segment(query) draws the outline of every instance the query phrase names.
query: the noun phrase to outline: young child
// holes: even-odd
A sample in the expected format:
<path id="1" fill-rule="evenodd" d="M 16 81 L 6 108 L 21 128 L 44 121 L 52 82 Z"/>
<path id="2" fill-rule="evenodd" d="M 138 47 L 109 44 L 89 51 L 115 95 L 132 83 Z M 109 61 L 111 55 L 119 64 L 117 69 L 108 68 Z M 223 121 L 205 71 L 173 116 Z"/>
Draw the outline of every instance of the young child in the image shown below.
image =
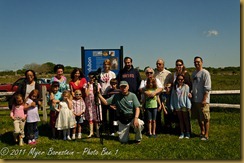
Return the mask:
<path id="1" fill-rule="evenodd" d="M 167 83 L 164 88 L 165 89 L 165 93 L 163 93 L 162 97 L 161 95 L 161 100 L 165 107 L 167 112 L 167 114 L 164 114 L 164 119 L 165 125 L 164 123 L 165 128 L 166 129 L 164 129 L 166 133 L 171 133 L 173 132 L 173 128 L 178 127 L 178 118 L 176 114 L 174 113 L 173 112 L 170 107 L 171 89 L 172 85 L 171 83 Z M 175 127 L 173 127 L 174 125 L 175 123 Z"/>
<path id="2" fill-rule="evenodd" d="M 77 128 L 78 128 L 78 139 L 81 139 L 82 134 L 81 131 L 82 129 L 81 124 L 82 124 L 84 119 L 84 115 L 86 107 L 85 103 L 82 97 L 82 93 L 81 90 L 75 90 L 74 95 L 74 97 L 72 101 L 73 109 L 73 113 L 75 116 L 76 122 L 76 126 L 73 130 L 72 140 L 73 139 L 74 141 L 75 137 L 75 136 Z"/>
<path id="3" fill-rule="evenodd" d="M 24 128 L 26 119 L 26 115 L 24 111 L 24 102 L 23 98 L 21 94 L 18 94 L 14 95 L 14 96 L 12 108 L 10 114 L 10 116 L 13 120 L 14 128 L 14 132 L 13 134 L 15 142 L 18 142 L 19 140 L 19 145 L 21 146 L 25 145 L 23 143 L 23 138 L 25 137 L 24 132 Z"/>
<path id="4" fill-rule="evenodd" d="M 76 126 L 76 122 L 72 111 L 72 101 L 70 100 L 71 96 L 70 92 L 66 90 L 62 92 L 62 101 L 59 102 L 58 110 L 59 112 L 58 117 L 57 117 L 55 126 L 57 129 L 58 130 L 63 130 L 63 140 L 71 140 L 70 135 L 70 128 L 74 128 Z"/>
<path id="5" fill-rule="evenodd" d="M 161 108 L 163 108 L 164 112 L 167 112 L 165 108 L 163 103 L 160 102 L 159 96 L 155 95 L 154 97 L 146 97 L 145 95 L 145 109 L 147 113 L 148 117 L 148 131 L 149 137 L 156 137 L 156 122 L 157 112 L 161 110 Z M 156 91 L 157 87 L 156 78 L 152 77 L 147 79 L 145 90 L 151 92 L 152 92 Z"/>
<path id="6" fill-rule="evenodd" d="M 88 119 L 89 123 L 90 133 L 88 136 L 88 138 L 92 137 L 94 135 L 93 131 L 93 127 L 95 123 L 96 131 L 96 136 L 99 137 L 99 126 L 98 124 L 101 120 L 102 122 L 102 116 L 101 105 L 96 105 L 95 101 L 95 97 L 93 92 L 95 79 L 95 76 L 90 73 L 88 74 L 89 78 L 89 82 L 84 85 L 86 94 L 85 103 L 86 103 L 86 107 L 85 116 L 87 121 Z M 99 90 L 102 88 L 98 82 L 97 89 Z"/>
<path id="7" fill-rule="evenodd" d="M 27 122 L 26 120 L 27 134 L 28 144 L 33 145 L 31 144 L 36 144 L 36 142 L 35 135 L 34 135 L 37 128 L 37 122 L 41 120 L 40 119 L 38 111 L 38 99 L 37 101 L 39 95 L 39 91 L 36 89 L 35 89 L 30 92 L 30 93 L 25 104 L 25 110 L 27 110 Z"/>
<path id="8" fill-rule="evenodd" d="M 48 100 L 48 104 L 50 107 L 50 124 L 52 131 L 52 139 L 56 139 L 56 133 L 57 131 L 55 127 L 56 120 L 59 112 L 58 107 L 59 102 L 60 102 L 62 97 L 62 93 L 59 90 L 59 82 L 57 81 L 53 81 L 52 83 L 50 92 L 48 96 L 47 95 Z"/>
<path id="9" fill-rule="evenodd" d="M 190 124 L 189 111 L 191 108 L 191 102 L 188 96 L 189 94 L 189 86 L 186 84 L 184 84 L 184 75 L 180 74 L 179 74 L 176 79 L 172 91 L 171 96 L 171 100 L 170 105 L 171 103 L 171 109 L 176 111 L 177 115 L 179 119 L 180 129 L 181 135 L 180 133 L 179 139 L 183 139 L 184 137 L 188 139 L 190 138 Z"/>
<path id="10" fill-rule="evenodd" d="M 116 109 L 115 106 L 110 105 L 109 114 L 109 127 L 111 136 L 114 136 L 118 129 L 117 130 L 118 126 L 116 113 Z M 118 82 L 117 82 L 116 78 L 114 78 L 110 80 L 110 86 L 106 91 L 107 93 L 106 98 L 108 98 L 115 94 L 120 93 L 121 91 L 121 90 L 117 88 L 117 86 Z"/>

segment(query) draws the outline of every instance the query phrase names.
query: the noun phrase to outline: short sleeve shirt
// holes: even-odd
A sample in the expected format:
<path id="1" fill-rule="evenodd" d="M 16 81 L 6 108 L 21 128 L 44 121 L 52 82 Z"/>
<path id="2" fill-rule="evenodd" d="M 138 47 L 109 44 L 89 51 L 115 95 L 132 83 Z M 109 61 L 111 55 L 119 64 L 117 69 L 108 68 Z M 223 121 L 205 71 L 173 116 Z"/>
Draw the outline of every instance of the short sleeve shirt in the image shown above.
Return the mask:
<path id="1" fill-rule="evenodd" d="M 61 101 L 62 97 L 62 93 L 58 91 L 55 95 L 54 93 L 54 99 L 57 100 Z M 50 109 L 50 110 L 55 111 L 55 110 L 51 104 Z M 48 93 L 47 97 L 48 101 L 50 100 L 50 96 Z M 55 107 L 58 108 L 58 104 L 57 103 Z"/>
<path id="2" fill-rule="evenodd" d="M 108 99 L 107 98 L 107 102 L 109 105 L 111 104 L 116 106 L 116 109 L 117 115 L 124 114 L 134 114 L 135 109 L 140 106 L 140 104 L 135 94 L 131 92 L 130 91 L 128 95 L 123 95 L 122 93 L 116 94 L 112 96 Z"/>

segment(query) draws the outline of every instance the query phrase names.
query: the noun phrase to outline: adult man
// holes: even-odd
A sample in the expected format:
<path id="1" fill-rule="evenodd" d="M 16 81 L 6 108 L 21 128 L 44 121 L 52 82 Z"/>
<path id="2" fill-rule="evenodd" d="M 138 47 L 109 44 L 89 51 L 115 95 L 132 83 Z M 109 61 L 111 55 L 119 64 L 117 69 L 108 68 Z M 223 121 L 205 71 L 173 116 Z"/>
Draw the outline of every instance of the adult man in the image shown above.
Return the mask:
<path id="1" fill-rule="evenodd" d="M 123 69 L 119 71 L 118 76 L 117 74 L 117 78 L 118 82 L 123 81 L 127 81 L 129 84 L 129 91 L 137 95 L 138 99 L 140 97 L 139 94 L 138 90 L 141 82 L 141 77 L 139 71 L 135 69 L 134 68 L 132 64 L 132 58 L 128 57 L 125 57 L 124 60 L 124 64 L 125 64 Z"/>
<path id="2" fill-rule="evenodd" d="M 201 57 L 197 56 L 194 59 L 194 64 L 196 69 L 192 74 L 193 83 L 192 90 L 192 118 L 197 117 L 199 125 L 201 132 L 200 134 L 201 140 L 208 140 L 209 138 L 209 134 L 210 116 L 210 109 L 209 105 L 210 101 L 210 95 L 209 91 L 211 90 L 211 80 L 210 73 L 205 69 L 203 69 L 202 64 L 203 66 L 203 61 Z"/>
<path id="3" fill-rule="evenodd" d="M 161 83 L 163 87 L 163 92 L 164 90 L 164 88 L 166 84 L 171 83 L 172 83 L 173 79 L 172 73 L 170 71 L 166 70 L 164 66 L 165 66 L 165 63 L 163 59 L 158 59 L 156 62 L 156 67 L 155 74 L 154 76 L 161 81 Z"/>
<path id="4" fill-rule="evenodd" d="M 156 68 L 154 76 L 161 81 L 162 87 L 162 91 L 160 95 L 160 99 L 162 102 L 164 98 L 163 97 L 166 91 L 164 88 L 166 85 L 173 82 L 173 77 L 171 72 L 165 69 L 165 63 L 163 59 L 158 59 L 156 62 Z M 160 130 L 162 126 L 162 121 L 161 123 L 162 115 L 162 110 L 159 111 L 161 112 L 157 114 L 157 123 L 156 121 L 157 125 L 157 129 L 159 129 Z M 168 123 L 166 118 L 164 118 L 164 124 L 168 124 L 170 123 L 169 121 Z M 168 130 L 170 130 L 170 128 L 165 129 Z M 164 113 L 164 117 L 166 116 L 164 112 L 163 115 Z"/>
<path id="5" fill-rule="evenodd" d="M 139 105 L 140 107 L 140 104 L 135 94 L 131 92 L 129 92 L 129 86 L 128 82 L 125 81 L 121 81 L 119 86 L 121 91 L 119 94 L 116 94 L 107 99 L 104 99 L 102 95 L 98 92 L 98 96 L 101 101 L 104 105 L 114 105 L 116 109 L 116 114 L 118 118 L 119 132 L 118 130 L 119 136 L 119 141 L 122 143 L 127 143 L 129 139 L 129 131 L 130 127 L 133 127 L 136 134 L 135 135 L 135 139 L 136 143 L 140 143 L 142 139 L 142 135 L 141 131 L 142 131 L 144 127 L 144 123 L 143 121 L 139 119 L 140 110 Z"/>

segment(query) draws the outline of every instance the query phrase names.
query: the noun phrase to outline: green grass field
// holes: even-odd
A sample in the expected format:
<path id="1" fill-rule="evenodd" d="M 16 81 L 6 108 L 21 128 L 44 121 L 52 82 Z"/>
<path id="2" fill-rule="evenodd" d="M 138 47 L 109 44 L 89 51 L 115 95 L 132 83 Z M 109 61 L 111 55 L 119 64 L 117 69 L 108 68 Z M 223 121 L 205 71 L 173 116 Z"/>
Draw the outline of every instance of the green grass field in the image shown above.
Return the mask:
<path id="1" fill-rule="evenodd" d="M 94 138 L 87 139 L 88 130 L 84 130 L 83 137 L 81 140 L 70 141 L 54 140 L 49 139 L 50 133 L 50 129 L 48 125 L 44 123 L 39 122 L 39 137 L 37 145 L 32 146 L 25 144 L 25 146 L 21 147 L 14 143 L 12 136 L 13 127 L 12 122 L 9 117 L 9 111 L 0 110 L 0 116 L 1 120 L 0 127 L 1 129 L 0 134 L 0 159 L 26 159 L 30 160 L 35 159 L 56 159 L 95 160 L 174 160 L 241 160 L 241 117 L 239 109 L 218 109 L 216 108 L 211 111 L 210 139 L 207 141 L 201 141 L 199 138 L 199 129 L 196 120 L 192 120 L 192 136 L 188 141 L 187 139 L 179 140 L 176 134 L 159 133 L 157 138 L 148 138 L 144 133 L 143 139 L 141 144 L 135 144 L 131 142 L 134 140 L 134 134 L 130 133 L 130 140 L 129 144 L 120 144 L 116 137 L 104 136 L 104 145 L 100 144 L 100 138 Z M 41 111 L 40 116 L 42 117 Z"/>

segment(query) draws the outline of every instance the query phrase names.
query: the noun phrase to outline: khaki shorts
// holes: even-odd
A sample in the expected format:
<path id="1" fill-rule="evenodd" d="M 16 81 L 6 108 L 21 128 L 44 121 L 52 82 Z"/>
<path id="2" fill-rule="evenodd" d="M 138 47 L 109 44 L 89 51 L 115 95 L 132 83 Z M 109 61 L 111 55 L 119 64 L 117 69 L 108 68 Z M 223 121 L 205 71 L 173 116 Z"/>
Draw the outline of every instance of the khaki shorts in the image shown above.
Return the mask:
<path id="1" fill-rule="evenodd" d="M 204 106 L 200 103 L 193 103 L 195 102 L 192 103 L 191 116 L 194 119 L 198 118 L 196 119 L 199 119 L 201 121 L 210 120 L 210 108 L 209 104 L 207 104 Z"/>

